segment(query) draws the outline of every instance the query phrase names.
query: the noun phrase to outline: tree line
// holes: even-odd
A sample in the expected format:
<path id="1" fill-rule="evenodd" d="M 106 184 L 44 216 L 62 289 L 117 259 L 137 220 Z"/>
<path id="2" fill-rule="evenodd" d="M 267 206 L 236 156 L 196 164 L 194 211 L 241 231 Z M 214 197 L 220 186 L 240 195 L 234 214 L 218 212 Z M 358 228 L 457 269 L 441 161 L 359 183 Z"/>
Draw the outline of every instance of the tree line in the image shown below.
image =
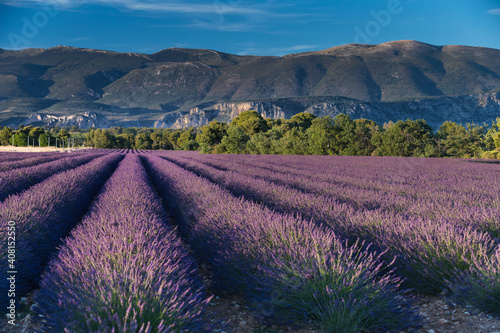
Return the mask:
<path id="1" fill-rule="evenodd" d="M 66 147 L 70 138 L 72 136 L 69 131 L 73 130 L 78 132 L 79 128 L 75 127 L 68 129 L 62 129 L 58 127 L 55 127 L 49 130 L 40 127 L 26 126 L 21 126 L 15 131 L 8 127 L 2 127 L 0 130 L 0 145 L 12 145 L 20 147 L 32 146 L 43 147 L 51 146 L 52 147 Z M 78 140 L 77 145 L 82 145 L 82 141 Z M 71 140 L 71 144 L 73 144 L 75 140 Z"/>
<path id="2" fill-rule="evenodd" d="M 309 113 L 298 113 L 290 119 L 265 119 L 256 111 L 244 111 L 229 124 L 213 121 L 204 126 L 180 130 L 164 129 L 114 127 L 109 129 L 93 129 L 82 131 L 75 127 L 66 130 L 57 128 L 46 130 L 42 128 L 29 126 L 21 128 L 14 133 L 15 144 L 23 145 L 28 135 L 34 139 L 39 138 L 42 144 L 50 137 L 63 140 L 75 136 L 77 144 L 97 148 L 172 150 L 197 150 L 202 153 L 257 154 L 329 155 L 390 156 L 481 158 L 500 158 L 500 117 L 490 125 L 467 124 L 463 125 L 449 121 L 444 122 L 436 132 L 423 120 L 402 120 L 381 125 L 369 119 L 351 119 L 349 115 L 340 114 L 335 117 L 317 117 Z M 12 144 L 12 130 L 4 127 L 0 132 L 0 142 L 5 145 Z"/>

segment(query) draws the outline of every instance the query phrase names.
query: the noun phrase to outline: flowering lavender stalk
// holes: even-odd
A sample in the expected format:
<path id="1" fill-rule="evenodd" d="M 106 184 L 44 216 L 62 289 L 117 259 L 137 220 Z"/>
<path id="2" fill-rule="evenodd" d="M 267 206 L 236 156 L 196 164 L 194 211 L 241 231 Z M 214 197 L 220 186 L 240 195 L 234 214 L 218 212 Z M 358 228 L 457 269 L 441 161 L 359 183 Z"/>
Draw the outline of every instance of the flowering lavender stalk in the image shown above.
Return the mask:
<path id="1" fill-rule="evenodd" d="M 330 197 L 308 193 L 259 178 L 231 171 L 224 171 L 224 167 L 215 168 L 191 159 L 182 158 L 176 153 L 164 155 L 164 158 L 174 161 L 180 165 L 228 189 L 234 194 L 263 204 L 282 213 L 296 213 L 319 224 L 327 226 L 344 239 L 349 239 L 354 243 L 358 238 L 374 244 L 379 252 L 386 251 L 385 259 L 389 262 L 395 257 L 399 258 L 395 263 L 396 272 L 406 279 L 405 285 L 422 293 L 437 294 L 447 287 L 447 281 L 455 275 L 457 268 L 466 269 L 470 266 L 468 259 L 474 256 L 488 256 L 495 244 L 490 235 L 471 225 L 462 225 L 450 219 L 438 218 L 430 220 L 381 209 L 360 209 L 348 204 L 339 202 Z"/>
<path id="2" fill-rule="evenodd" d="M 93 199 L 123 156 L 116 154 L 111 154 L 99 158 L 87 164 L 72 170 L 66 171 L 53 176 L 18 195 L 11 196 L 0 204 L 0 221 L 14 221 L 16 225 L 16 266 L 18 271 L 16 285 L 16 295 L 21 296 L 36 287 L 45 266 L 61 241 L 60 239 L 66 236 L 73 226 L 78 223 Z M 0 265 L 5 273 L 7 270 L 7 251 L 3 251 L 0 255 Z M 8 281 L 2 277 L 0 284 L 0 294 L 7 295 Z M 0 242 L 7 245 L 7 233 L 0 233 Z M 7 300 L 2 297 L 2 303 Z"/>
<path id="3" fill-rule="evenodd" d="M 500 244 L 496 250 L 489 258 L 479 257 L 472 258 L 473 264 L 467 272 L 460 272 L 460 274 L 451 284 L 452 295 L 458 302 L 472 304 L 483 310 L 487 311 L 500 317 Z"/>
<path id="4" fill-rule="evenodd" d="M 164 332 L 199 331 L 203 309 L 210 299 L 203 296 L 201 281 L 196 274 L 196 265 L 167 219 L 160 200 L 153 190 L 138 155 L 128 154 L 105 185 L 83 222 L 67 238 L 58 255 L 51 263 L 41 282 L 41 289 L 38 299 L 40 311 L 49 320 L 44 329 L 52 331 L 84 332 Z"/>
<path id="5" fill-rule="evenodd" d="M 19 193 L 33 185 L 40 182 L 49 177 L 60 172 L 68 170 L 89 162 L 97 157 L 104 155 L 100 153 L 98 154 L 85 154 L 68 157 L 45 163 L 28 167 L 20 168 L 15 170 L 0 172 L 0 201 L 3 201 L 8 195 Z"/>
<path id="6" fill-rule="evenodd" d="M 398 290 L 401 281 L 390 273 L 377 255 L 372 252 L 363 250 L 365 244 L 359 244 L 349 247 L 335 236 L 333 232 L 293 216 L 280 214 L 246 200 L 238 199 L 211 182 L 158 157 L 149 155 L 143 158 L 153 181 L 167 205 L 175 210 L 180 229 L 199 258 L 208 263 L 212 270 L 216 287 L 226 291 L 242 293 L 260 309 L 264 315 L 274 319 L 315 319 L 324 327 L 332 331 L 355 332 L 362 330 L 386 330 L 401 329 L 415 323 L 418 319 L 410 308 L 411 301 L 403 296 Z"/>

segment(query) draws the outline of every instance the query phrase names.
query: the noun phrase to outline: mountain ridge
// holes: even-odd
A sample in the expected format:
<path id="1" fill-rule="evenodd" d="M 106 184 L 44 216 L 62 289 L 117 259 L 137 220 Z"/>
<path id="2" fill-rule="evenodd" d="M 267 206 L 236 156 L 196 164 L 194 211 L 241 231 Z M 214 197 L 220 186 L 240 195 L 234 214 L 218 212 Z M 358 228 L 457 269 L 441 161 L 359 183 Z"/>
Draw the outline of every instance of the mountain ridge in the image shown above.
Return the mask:
<path id="1" fill-rule="evenodd" d="M 61 46 L 44 49 L 0 50 L 0 124 L 10 123 L 9 118 L 23 118 L 37 113 L 64 116 L 104 109 L 103 114 L 113 122 L 126 123 L 129 118 L 136 122 L 154 123 L 170 112 L 186 113 L 197 107 L 237 101 L 260 101 L 279 98 L 287 99 L 326 96 L 334 99 L 338 97 L 376 103 L 481 94 L 500 89 L 500 49 L 454 45 L 439 46 L 408 40 L 375 44 L 347 44 L 323 50 L 289 54 L 280 57 L 272 56 L 237 55 L 206 49 L 169 48 L 150 54 L 111 51 Z M 47 108 L 39 108 L 46 105 L 45 100 L 56 102 Z M 72 106 L 69 114 L 63 113 L 69 102 Z"/>

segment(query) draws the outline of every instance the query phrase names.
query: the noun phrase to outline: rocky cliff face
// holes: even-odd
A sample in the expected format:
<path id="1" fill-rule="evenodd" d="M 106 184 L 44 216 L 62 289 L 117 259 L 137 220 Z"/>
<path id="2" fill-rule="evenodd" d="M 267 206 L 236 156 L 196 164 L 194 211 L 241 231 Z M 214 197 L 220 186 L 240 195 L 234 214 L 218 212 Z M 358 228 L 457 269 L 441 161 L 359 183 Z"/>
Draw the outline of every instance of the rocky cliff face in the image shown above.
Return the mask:
<path id="1" fill-rule="evenodd" d="M 175 112 L 167 114 L 159 121 L 155 122 L 154 127 L 157 128 L 166 128 L 179 129 L 193 127 L 197 127 L 209 124 L 210 115 L 206 112 L 197 107 L 192 109 L 191 109 L 189 113 L 183 114 L 180 112 Z"/>
<path id="2" fill-rule="evenodd" d="M 185 114 L 178 112 L 167 113 L 161 120 L 155 122 L 154 127 L 157 128 L 164 128 L 179 129 L 207 125 L 212 120 L 217 118 L 217 120 L 229 123 L 241 113 L 248 110 L 254 110 L 261 114 L 263 118 L 271 118 L 273 119 L 286 118 L 286 115 L 282 108 L 271 103 L 263 102 L 244 102 L 240 103 L 218 103 L 204 110 L 203 110 L 198 107 L 191 109 L 189 113 Z"/>
<path id="3" fill-rule="evenodd" d="M 80 115 L 64 116 L 57 116 L 45 114 L 32 114 L 25 118 L 16 119 L 16 120 L 6 126 L 18 127 L 20 125 L 47 126 L 54 127 L 52 126 L 70 127 L 75 125 L 82 129 L 91 128 L 110 128 L 110 121 L 103 115 L 92 112 L 86 112 Z"/>
<path id="4" fill-rule="evenodd" d="M 291 103 L 286 104 L 266 102 L 217 103 L 204 109 L 194 108 L 187 115 L 179 112 L 167 114 L 162 120 L 155 123 L 155 127 L 176 129 L 201 126 L 206 124 L 213 119 L 229 123 L 243 111 L 252 110 L 256 111 L 266 118 L 276 119 L 281 118 L 289 119 L 295 114 L 302 112 L 311 113 L 319 117 L 329 116 L 334 117 L 341 113 L 348 114 L 354 119 L 364 118 L 373 120 L 380 123 L 408 119 L 424 119 L 436 130 L 444 121 L 448 120 L 464 124 L 471 122 L 480 123 L 486 121 L 489 126 L 491 121 L 500 116 L 500 92 L 493 92 L 471 95 L 467 95 L 452 97 L 440 97 L 417 100 L 396 102 L 366 102 L 351 100 L 343 100 L 336 102 L 328 102 L 307 104 Z"/>
<path id="5" fill-rule="evenodd" d="M 281 107 L 271 103 L 265 102 L 244 102 L 240 103 L 218 103 L 213 106 L 213 109 L 218 111 L 221 115 L 225 114 L 231 121 L 235 118 L 240 114 L 245 111 L 252 110 L 257 112 L 261 114 L 263 118 L 268 118 L 275 119 L 286 118 L 285 111 Z"/>
<path id="6" fill-rule="evenodd" d="M 459 123 L 464 124 L 472 122 L 481 123 L 486 121 L 489 126 L 493 120 L 500 116 L 500 92 L 488 93 L 450 97 L 441 97 L 416 100 L 405 102 L 350 102 L 338 104 L 332 104 L 326 103 L 310 106 L 304 111 L 320 116 L 329 116 L 333 117 L 340 113 L 348 114 L 353 118 L 365 118 L 374 120 L 380 123 L 408 119 L 424 119 L 436 130 L 443 122 L 448 120 Z"/>

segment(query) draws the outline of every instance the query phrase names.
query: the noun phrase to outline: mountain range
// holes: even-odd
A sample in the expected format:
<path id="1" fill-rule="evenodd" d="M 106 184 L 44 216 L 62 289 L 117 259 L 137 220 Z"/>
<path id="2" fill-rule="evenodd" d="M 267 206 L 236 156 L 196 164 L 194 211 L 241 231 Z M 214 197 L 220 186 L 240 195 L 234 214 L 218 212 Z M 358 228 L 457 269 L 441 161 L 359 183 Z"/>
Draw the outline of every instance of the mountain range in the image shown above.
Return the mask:
<path id="1" fill-rule="evenodd" d="M 463 123 L 474 121 L 490 123 L 496 116 L 500 116 L 500 50 L 487 48 L 452 45 L 436 46 L 414 41 L 396 41 L 376 45 L 350 44 L 319 51 L 286 55 L 281 57 L 267 56 L 240 56 L 210 50 L 171 48 L 153 54 L 125 53 L 60 46 L 47 49 L 0 50 L 0 125 L 17 126 L 21 124 L 54 124 L 104 127 L 113 126 L 149 126 L 177 128 L 202 125 L 213 119 L 229 121 L 249 107 L 268 117 L 290 117 L 299 112 L 307 111 L 322 116 L 348 112 L 355 118 L 363 117 L 382 122 L 410 118 L 424 118 L 435 127 L 447 119 Z"/>

